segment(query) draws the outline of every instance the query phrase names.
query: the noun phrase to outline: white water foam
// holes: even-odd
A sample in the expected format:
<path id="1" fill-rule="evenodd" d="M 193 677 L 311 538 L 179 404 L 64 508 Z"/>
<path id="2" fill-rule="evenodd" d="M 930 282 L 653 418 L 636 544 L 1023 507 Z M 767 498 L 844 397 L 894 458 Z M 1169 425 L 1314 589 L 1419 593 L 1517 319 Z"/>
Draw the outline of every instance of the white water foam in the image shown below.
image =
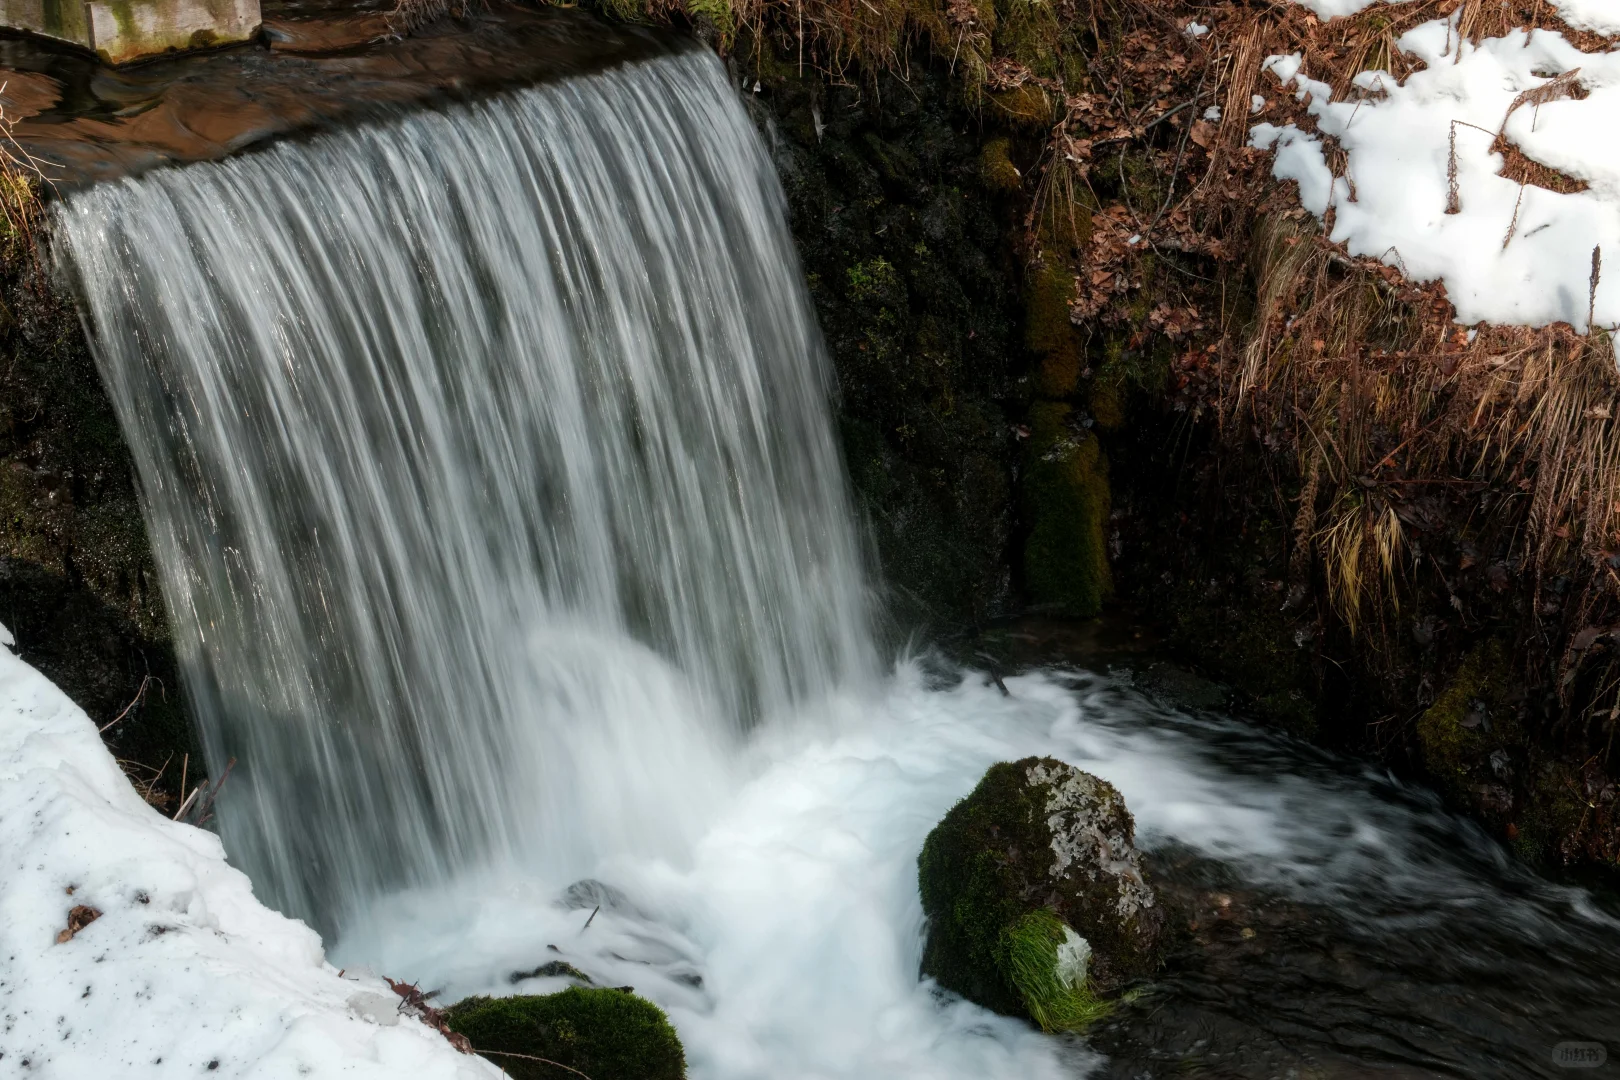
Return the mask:
<path id="1" fill-rule="evenodd" d="M 929 830 L 994 762 L 1048 753 L 1116 783 L 1137 817 L 1139 842 L 1150 848 L 1175 843 L 1234 863 L 1247 881 L 1267 883 L 1299 897 L 1354 907 L 1386 894 L 1429 897 L 1437 920 L 1453 905 L 1485 904 L 1528 934 L 1562 931 L 1452 861 L 1459 843 L 1490 859 L 1488 842 L 1440 814 L 1419 795 L 1406 806 L 1375 791 L 1379 780 L 1309 751 L 1235 723 L 1159 709 L 1115 680 L 1041 673 L 1006 679 L 1010 697 L 973 675 L 949 690 L 930 685 L 920 666 L 906 664 L 878 697 L 846 695 L 755 735 L 747 752 L 746 779 L 697 846 L 689 869 L 643 860 L 609 860 L 598 869 L 599 884 L 562 900 L 568 882 L 537 880 L 516 869 L 390 898 L 335 949 L 340 958 L 442 988 L 445 1001 L 473 994 L 542 993 L 564 988 L 565 978 L 511 978 L 560 958 L 608 985 L 630 985 L 667 1008 L 687 1047 L 693 1076 L 707 1080 L 828 1080 L 893 1075 L 958 1080 L 1082 1075 L 1097 1059 L 1083 1044 L 1039 1035 L 1023 1023 L 988 1014 L 918 979 L 924 924 L 916 887 L 916 857 Z M 1437 850 L 1422 835 L 1427 822 L 1445 827 Z"/>

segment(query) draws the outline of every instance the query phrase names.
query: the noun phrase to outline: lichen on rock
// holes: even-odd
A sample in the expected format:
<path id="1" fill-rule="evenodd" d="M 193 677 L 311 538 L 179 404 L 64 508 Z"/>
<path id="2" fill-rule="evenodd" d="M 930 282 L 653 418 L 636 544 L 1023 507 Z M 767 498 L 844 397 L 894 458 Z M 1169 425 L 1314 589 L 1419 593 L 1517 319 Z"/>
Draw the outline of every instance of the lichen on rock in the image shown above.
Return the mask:
<path id="1" fill-rule="evenodd" d="M 1147 877 L 1134 844 L 1134 822 L 1118 791 L 1108 782 L 1048 757 L 993 765 L 973 792 L 948 813 L 927 839 L 919 859 L 919 884 L 929 930 L 922 971 L 945 987 L 1000 1013 L 1028 1016 L 1047 1031 L 1084 1028 L 1108 1011 L 1105 996 L 1155 970 L 1165 938 L 1166 914 Z"/>

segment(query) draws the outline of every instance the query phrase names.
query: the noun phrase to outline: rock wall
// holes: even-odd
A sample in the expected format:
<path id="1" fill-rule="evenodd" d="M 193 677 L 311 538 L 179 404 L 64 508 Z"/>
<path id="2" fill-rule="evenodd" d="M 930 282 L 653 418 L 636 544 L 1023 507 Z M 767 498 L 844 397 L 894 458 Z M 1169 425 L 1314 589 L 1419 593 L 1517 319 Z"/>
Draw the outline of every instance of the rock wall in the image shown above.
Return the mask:
<path id="1" fill-rule="evenodd" d="M 31 188 L 12 179 L 0 192 L 0 310 L 0 621 L 12 632 L 21 658 L 41 671 L 92 717 L 132 778 L 160 807 L 173 802 L 185 767 L 198 780 L 204 771 L 186 711 L 136 492 L 133 465 L 86 344 L 77 314 L 35 249 L 42 230 Z"/>

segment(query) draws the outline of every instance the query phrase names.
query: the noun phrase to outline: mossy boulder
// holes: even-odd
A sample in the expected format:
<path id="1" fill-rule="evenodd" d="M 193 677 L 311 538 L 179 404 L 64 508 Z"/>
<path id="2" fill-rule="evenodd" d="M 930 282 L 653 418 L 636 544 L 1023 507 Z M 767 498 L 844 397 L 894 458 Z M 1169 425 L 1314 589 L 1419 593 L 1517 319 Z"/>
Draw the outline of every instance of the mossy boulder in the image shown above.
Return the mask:
<path id="1" fill-rule="evenodd" d="M 919 886 L 929 929 L 922 970 L 944 987 L 999 1013 L 1029 1017 L 1046 1030 L 1081 1029 L 1108 1011 L 1106 996 L 1157 968 L 1166 938 L 1165 911 L 1147 878 L 1134 845 L 1134 821 L 1118 791 L 1107 782 L 1052 758 L 1030 758 L 992 766 L 972 793 L 953 808 L 927 838 L 919 859 Z"/>
<path id="2" fill-rule="evenodd" d="M 446 1010 L 445 1018 L 451 1030 L 466 1037 L 475 1051 L 488 1057 L 515 1080 L 555 1080 L 560 1075 L 574 1075 L 556 1067 L 560 1064 L 596 1080 L 681 1080 L 686 1076 L 685 1050 L 664 1013 L 654 1004 L 626 990 L 572 987 L 559 993 L 539 996 L 479 997 L 467 999 Z"/>

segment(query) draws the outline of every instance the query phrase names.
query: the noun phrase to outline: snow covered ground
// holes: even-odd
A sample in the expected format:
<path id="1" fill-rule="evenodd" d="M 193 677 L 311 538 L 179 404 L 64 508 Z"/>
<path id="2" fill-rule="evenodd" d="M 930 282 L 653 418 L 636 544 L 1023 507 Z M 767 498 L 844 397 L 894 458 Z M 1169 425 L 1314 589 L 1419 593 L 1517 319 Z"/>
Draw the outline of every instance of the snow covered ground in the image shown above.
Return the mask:
<path id="1" fill-rule="evenodd" d="M 1620 33 L 1620 0 L 1552 0 L 1552 5 L 1562 19 L 1573 28 L 1607 34 Z M 1377 0 L 1297 0 L 1322 18 L 1329 19 L 1352 15 L 1372 5 Z M 1407 0 L 1390 0 L 1391 3 L 1403 3 Z"/>
<path id="2" fill-rule="evenodd" d="M 248 879 L 228 864 L 214 834 L 168 820 L 140 799 L 103 744 L 92 721 L 55 686 L 5 648 L 0 648 L 0 1076 L 63 1080 L 217 1076 L 221 1077 L 482 1080 L 500 1075 L 486 1060 L 457 1053 L 435 1030 L 397 1012 L 398 999 L 380 978 L 341 973 L 325 961 L 320 940 L 309 928 L 267 909 L 254 899 Z M 101 914 L 64 941 L 72 910 L 82 904 Z"/>
<path id="3" fill-rule="evenodd" d="M 1561 321 L 1585 331 L 1590 312 L 1600 327 L 1620 325 L 1620 144 L 1612 137 L 1620 117 L 1620 52 L 1583 53 L 1559 33 L 1518 31 L 1474 45 L 1458 36 L 1453 22 L 1441 19 L 1419 25 L 1398 40 L 1400 50 L 1425 65 L 1401 83 L 1384 70 L 1359 73 L 1347 100 L 1333 101 L 1330 87 L 1305 68 L 1299 55 L 1270 57 L 1266 69 L 1309 108 L 1321 134 L 1263 122 L 1252 129 L 1252 144 L 1276 151 L 1275 176 L 1298 181 L 1302 205 L 1322 219 L 1332 210 L 1331 238 L 1355 254 L 1379 258 L 1417 281 L 1443 280 L 1460 322 L 1539 326 Z M 1587 187 L 1567 194 L 1502 176 L 1506 157 L 1493 148 L 1499 138 L 1525 157 Z M 1559 6 L 1574 26 L 1620 30 L 1620 4 L 1612 0 L 1563 0 Z M 1348 156 L 1344 176 L 1334 177 L 1328 166 L 1321 135 L 1331 136 Z M 1344 14 L 1363 6 L 1354 0 L 1319 0 L 1319 14 Z M 1595 247 L 1609 263 L 1592 293 Z"/>

